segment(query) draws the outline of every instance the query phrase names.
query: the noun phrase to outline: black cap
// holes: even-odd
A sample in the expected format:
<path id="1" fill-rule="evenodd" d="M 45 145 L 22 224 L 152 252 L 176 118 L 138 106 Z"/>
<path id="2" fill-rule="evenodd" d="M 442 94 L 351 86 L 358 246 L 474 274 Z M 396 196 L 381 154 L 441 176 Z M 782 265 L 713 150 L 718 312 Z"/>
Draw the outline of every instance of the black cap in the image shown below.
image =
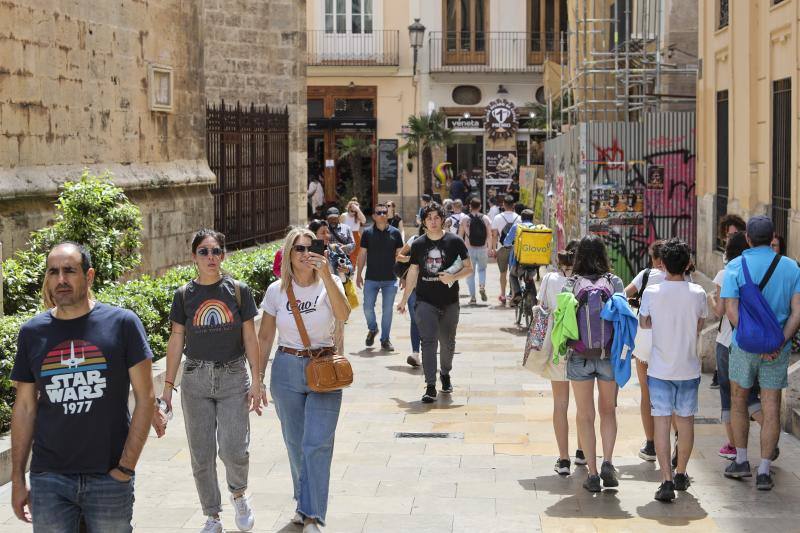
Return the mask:
<path id="1" fill-rule="evenodd" d="M 341 216 L 339 211 L 336 207 L 332 207 L 327 210 L 326 214 L 326 218 L 328 218 L 334 216 Z"/>

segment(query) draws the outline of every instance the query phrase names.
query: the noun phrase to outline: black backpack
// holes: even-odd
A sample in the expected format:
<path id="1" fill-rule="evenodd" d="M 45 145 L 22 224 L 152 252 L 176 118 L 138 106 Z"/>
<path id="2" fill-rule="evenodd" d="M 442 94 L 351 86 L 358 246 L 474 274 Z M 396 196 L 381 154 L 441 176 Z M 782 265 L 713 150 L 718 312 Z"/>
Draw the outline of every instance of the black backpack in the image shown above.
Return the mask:
<path id="1" fill-rule="evenodd" d="M 485 222 L 483 220 L 483 215 L 479 214 L 469 214 L 469 232 L 468 236 L 469 244 L 474 247 L 481 247 L 486 244 L 487 236 L 487 230 Z"/>
<path id="2" fill-rule="evenodd" d="M 518 215 L 514 214 L 514 217 L 510 223 L 502 213 L 501 215 L 506 223 L 500 234 L 500 238 L 499 242 L 500 246 L 505 246 L 504 244 L 506 237 L 514 225 L 518 220 Z"/>

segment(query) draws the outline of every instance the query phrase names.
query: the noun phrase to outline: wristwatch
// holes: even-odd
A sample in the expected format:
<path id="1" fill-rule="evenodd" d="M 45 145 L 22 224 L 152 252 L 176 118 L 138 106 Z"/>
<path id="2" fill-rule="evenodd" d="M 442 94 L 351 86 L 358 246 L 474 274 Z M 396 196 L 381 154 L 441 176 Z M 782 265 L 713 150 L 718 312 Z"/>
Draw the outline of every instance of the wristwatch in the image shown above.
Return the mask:
<path id="1" fill-rule="evenodd" d="M 118 464 L 115 468 L 124 474 L 129 475 L 127 476 L 132 477 L 135 475 L 135 471 L 133 470 Z"/>

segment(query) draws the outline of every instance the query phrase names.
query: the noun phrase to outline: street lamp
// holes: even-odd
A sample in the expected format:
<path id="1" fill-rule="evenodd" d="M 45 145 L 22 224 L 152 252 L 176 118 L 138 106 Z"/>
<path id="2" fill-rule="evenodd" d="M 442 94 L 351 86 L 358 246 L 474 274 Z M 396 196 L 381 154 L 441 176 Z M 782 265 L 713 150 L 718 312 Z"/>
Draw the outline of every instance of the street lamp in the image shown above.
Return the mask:
<path id="1" fill-rule="evenodd" d="M 410 42 L 410 44 L 413 50 L 413 74 L 415 77 L 416 73 L 418 51 L 423 45 L 424 35 L 426 27 L 420 23 L 420 18 L 415 18 L 413 23 L 408 27 Z"/>

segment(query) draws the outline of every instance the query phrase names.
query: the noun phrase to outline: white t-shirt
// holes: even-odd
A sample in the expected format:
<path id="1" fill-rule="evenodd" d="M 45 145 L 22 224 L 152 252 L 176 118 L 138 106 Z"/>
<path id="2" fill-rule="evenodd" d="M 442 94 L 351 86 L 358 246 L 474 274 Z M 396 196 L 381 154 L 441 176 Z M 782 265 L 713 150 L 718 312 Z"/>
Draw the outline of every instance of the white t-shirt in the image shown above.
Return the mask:
<path id="1" fill-rule="evenodd" d="M 305 327 L 307 331 L 312 348 L 329 347 L 334 345 L 333 333 L 335 319 L 325 286 L 321 279 L 314 284 L 303 288 L 293 281 L 292 286 Z M 287 293 L 281 290 L 281 283 L 278 279 L 269 286 L 261 303 L 260 308 L 270 315 L 275 317 L 278 334 L 278 345 L 294 349 L 305 349 L 288 301 Z M 344 290 L 340 279 L 335 275 L 333 278 L 339 290 L 344 294 Z"/>
<path id="2" fill-rule="evenodd" d="M 309 185 L 308 192 L 312 209 L 316 211 L 316 209 L 324 204 L 324 189 L 321 183 L 316 180 L 312 180 Z"/>
<path id="3" fill-rule="evenodd" d="M 498 231 L 498 240 L 502 239 L 503 230 L 507 224 L 513 224 L 519 221 L 520 217 L 514 212 L 508 212 L 504 211 L 495 216 L 492 223 L 492 229 Z M 498 246 L 502 247 L 503 245 L 502 241 L 500 241 Z"/>
<path id="4" fill-rule="evenodd" d="M 349 227 L 353 233 L 359 232 L 361 228 L 361 223 L 357 216 L 352 216 L 347 212 L 341 222 L 345 225 Z"/>
<path id="5" fill-rule="evenodd" d="M 541 281 L 538 296 L 539 303 L 545 310 L 551 313 L 557 308 L 557 296 L 563 290 L 568 278 L 563 275 L 560 271 L 552 271 L 545 274 Z"/>
<path id="6" fill-rule="evenodd" d="M 732 327 L 727 317 L 723 316 L 722 318 L 722 322 L 716 337 L 716 341 L 726 347 L 730 347 L 732 339 Z M 720 287 L 720 294 L 722 288 L 725 270 L 723 269 L 718 272 L 713 281 L 713 283 Z"/>
<path id="7" fill-rule="evenodd" d="M 635 347 L 633 354 L 639 361 L 646 363 L 649 361 L 652 348 L 652 331 L 648 329 L 638 328 L 636 336 L 634 341 Z M 647 283 L 647 287 L 658 284 L 664 281 L 666 276 L 665 271 L 651 267 Z M 642 269 L 632 281 L 632 284 L 636 287 L 637 291 L 641 290 L 645 269 Z"/>
<path id="8" fill-rule="evenodd" d="M 665 281 L 659 284 L 647 287 L 642 296 L 640 316 L 650 316 L 652 321 L 652 351 L 648 367 L 648 375 L 663 380 L 686 380 L 698 378 L 701 372 L 701 366 L 697 350 L 697 327 L 699 319 L 707 317 L 706 293 L 699 285 L 685 281 Z"/>
<path id="9" fill-rule="evenodd" d="M 467 215 L 463 213 L 455 213 L 455 212 L 450 215 L 445 219 L 452 219 L 452 223 L 449 229 L 450 232 L 457 235 L 460 224 L 462 224 L 467 217 Z"/>

